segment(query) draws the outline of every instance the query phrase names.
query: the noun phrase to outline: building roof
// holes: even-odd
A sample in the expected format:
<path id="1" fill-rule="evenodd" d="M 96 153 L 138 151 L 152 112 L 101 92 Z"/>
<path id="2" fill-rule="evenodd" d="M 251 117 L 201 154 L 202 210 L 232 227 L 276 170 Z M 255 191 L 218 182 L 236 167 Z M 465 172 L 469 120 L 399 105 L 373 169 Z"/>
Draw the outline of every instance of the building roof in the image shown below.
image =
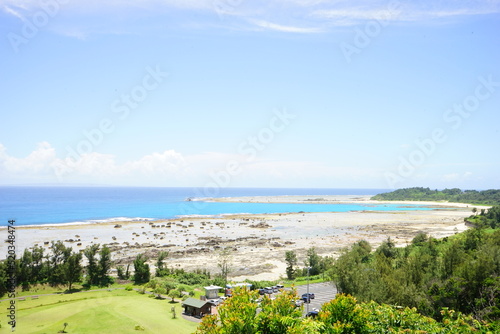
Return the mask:
<path id="1" fill-rule="evenodd" d="M 207 305 L 207 301 L 203 301 L 198 299 L 192 298 L 187 298 L 184 302 L 183 300 L 182 306 L 187 305 L 185 306 L 190 306 L 196 308 L 202 308 L 206 303 Z"/>
<path id="2" fill-rule="evenodd" d="M 221 287 L 212 285 L 211 286 L 203 287 L 207 290 L 218 290 L 223 288 Z"/>

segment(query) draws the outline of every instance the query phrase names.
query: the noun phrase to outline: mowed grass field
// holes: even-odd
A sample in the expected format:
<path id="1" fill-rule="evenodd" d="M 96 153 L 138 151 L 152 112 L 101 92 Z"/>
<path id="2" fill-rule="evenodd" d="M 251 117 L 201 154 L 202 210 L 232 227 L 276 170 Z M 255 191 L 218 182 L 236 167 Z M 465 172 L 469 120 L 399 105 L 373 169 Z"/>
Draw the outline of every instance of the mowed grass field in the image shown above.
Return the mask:
<path id="1" fill-rule="evenodd" d="M 17 324 L 16 333 L 51 334 L 57 333 L 63 329 L 64 323 L 68 323 L 65 332 L 82 334 L 89 333 L 173 333 L 177 334 L 192 333 L 196 330 L 197 324 L 183 319 L 181 315 L 182 311 L 181 302 L 173 304 L 169 303 L 170 299 L 158 300 L 137 292 L 120 289 L 116 290 L 94 291 L 45 296 L 41 296 L 37 299 L 32 299 L 28 297 L 23 301 L 18 300 L 16 304 L 17 312 Z M 1 301 L 0 306 L 0 333 L 6 333 L 11 331 L 6 309 L 9 305 L 9 301 Z M 177 318 L 172 320 L 171 306 L 176 308 Z M 136 326 L 141 326 L 145 330 L 136 330 Z"/>

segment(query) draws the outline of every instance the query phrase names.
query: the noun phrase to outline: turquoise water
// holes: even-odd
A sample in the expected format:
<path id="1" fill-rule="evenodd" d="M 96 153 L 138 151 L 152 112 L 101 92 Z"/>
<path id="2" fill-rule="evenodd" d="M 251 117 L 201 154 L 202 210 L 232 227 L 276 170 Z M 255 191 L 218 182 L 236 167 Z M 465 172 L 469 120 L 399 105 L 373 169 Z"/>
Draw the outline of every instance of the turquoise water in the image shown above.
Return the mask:
<path id="1" fill-rule="evenodd" d="M 0 187 L 0 220 L 4 226 L 10 218 L 16 220 L 16 225 L 58 224 L 62 223 L 108 221 L 123 219 L 159 219 L 172 218 L 187 215 L 217 215 L 243 213 L 258 214 L 266 213 L 309 212 L 340 212 L 370 210 L 377 211 L 430 210 L 418 205 L 405 205 L 389 204 L 379 205 L 321 204 L 253 203 L 224 203 L 220 202 L 186 201 L 187 198 L 195 198 L 206 197 L 202 190 L 195 188 L 151 188 L 129 187 Z M 372 195 L 388 191 L 383 189 L 270 189 L 248 188 L 228 188 L 210 192 L 211 197 L 267 196 L 288 195 Z"/>

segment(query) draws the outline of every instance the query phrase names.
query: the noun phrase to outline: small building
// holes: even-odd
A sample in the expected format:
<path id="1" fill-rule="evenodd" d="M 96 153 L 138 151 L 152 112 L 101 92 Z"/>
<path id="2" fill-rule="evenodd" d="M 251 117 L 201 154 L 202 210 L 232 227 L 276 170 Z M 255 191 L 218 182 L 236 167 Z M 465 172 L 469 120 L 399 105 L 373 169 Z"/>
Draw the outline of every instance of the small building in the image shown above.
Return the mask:
<path id="1" fill-rule="evenodd" d="M 203 317 L 204 315 L 211 314 L 211 305 L 209 302 L 192 298 L 187 298 L 184 302 L 183 300 L 182 307 L 184 308 L 184 312 L 186 315 L 198 317 Z"/>
<path id="2" fill-rule="evenodd" d="M 213 286 L 210 286 L 204 287 L 205 291 L 205 295 L 207 299 L 215 299 L 219 298 L 219 297 L 218 293 L 221 288 L 222 290 L 222 287 L 211 285 Z"/>

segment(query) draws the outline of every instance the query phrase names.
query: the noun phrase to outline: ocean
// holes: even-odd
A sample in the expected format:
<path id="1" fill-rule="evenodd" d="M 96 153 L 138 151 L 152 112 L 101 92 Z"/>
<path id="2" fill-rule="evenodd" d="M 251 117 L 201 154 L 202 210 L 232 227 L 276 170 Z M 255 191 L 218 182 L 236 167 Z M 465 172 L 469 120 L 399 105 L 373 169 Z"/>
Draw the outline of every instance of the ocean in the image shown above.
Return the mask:
<path id="1" fill-rule="evenodd" d="M 15 220 L 17 226 L 24 225 L 83 223 L 93 223 L 131 219 L 165 219 L 186 216 L 214 216 L 226 214 L 248 213 L 252 214 L 298 212 L 340 212 L 369 210 L 386 211 L 409 210 L 424 210 L 429 209 L 418 205 L 404 207 L 396 204 L 372 205 L 322 204 L 238 203 L 208 202 L 199 199 L 210 197 L 270 196 L 287 195 L 373 195 L 390 190 L 384 189 L 347 189 L 239 188 L 222 188 L 218 189 L 141 187 L 82 187 L 4 186 L 0 189 L 0 217 L 1 225 L 6 225 L 9 220 Z M 185 201 L 189 198 L 196 201 Z"/>

